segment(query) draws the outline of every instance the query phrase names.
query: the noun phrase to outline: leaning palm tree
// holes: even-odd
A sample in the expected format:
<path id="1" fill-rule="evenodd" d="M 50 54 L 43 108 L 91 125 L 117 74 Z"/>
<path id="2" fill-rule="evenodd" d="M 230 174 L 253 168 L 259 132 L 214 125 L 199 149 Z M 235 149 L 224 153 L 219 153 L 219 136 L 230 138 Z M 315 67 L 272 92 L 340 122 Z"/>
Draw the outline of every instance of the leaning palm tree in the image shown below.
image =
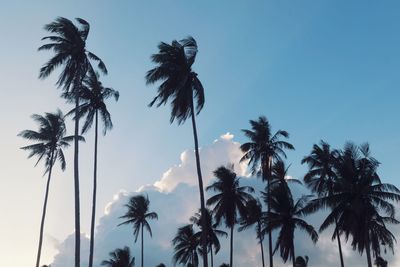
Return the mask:
<path id="1" fill-rule="evenodd" d="M 207 243 L 210 253 L 211 259 L 210 257 L 211 267 L 213 267 L 214 263 L 213 256 L 214 252 L 214 250 L 216 255 L 219 251 L 221 246 L 220 245 L 219 238 L 217 237 L 227 236 L 227 232 L 217 229 L 217 225 L 215 225 L 210 209 L 206 209 L 206 213 L 205 213 L 207 225 Z M 203 234 L 202 226 L 201 222 L 202 222 L 201 210 L 195 214 L 195 215 L 190 218 L 190 222 L 195 225 L 201 230 L 194 234 L 200 237 L 198 238 L 201 239 L 201 235 Z"/>
<path id="2" fill-rule="evenodd" d="M 196 164 L 200 196 L 201 211 L 205 212 L 205 204 L 203 184 L 200 162 L 198 140 L 195 116 L 199 114 L 203 107 L 205 102 L 204 93 L 204 89 L 196 73 L 192 70 L 192 66 L 195 61 L 198 49 L 196 41 L 193 37 L 189 37 L 178 42 L 174 40 L 171 44 L 161 42 L 158 47 L 159 53 L 152 55 L 152 60 L 157 66 L 147 72 L 146 77 L 147 84 L 152 84 L 160 81 L 157 95 L 149 105 L 152 106 L 157 103 L 157 107 L 164 105 L 170 100 L 171 102 L 171 114 L 170 121 L 171 123 L 176 119 L 178 124 L 182 124 L 190 117 L 192 122 L 195 150 Z M 207 251 L 207 243 L 205 231 L 202 237 L 202 247 L 203 251 Z M 208 267 L 207 254 L 203 254 L 203 261 L 204 267 Z M 206 221 L 203 221 L 203 228 L 206 229 Z"/>
<path id="3" fill-rule="evenodd" d="M 297 227 L 302 230 L 310 236 L 312 241 L 316 243 L 318 239 L 318 235 L 312 226 L 302 219 L 304 215 L 304 208 L 310 196 L 304 196 L 295 202 L 293 199 L 291 191 L 283 186 L 279 186 L 269 193 L 272 195 L 268 198 L 267 193 L 264 193 L 264 199 L 266 203 L 269 198 L 271 207 L 271 212 L 267 213 L 265 221 L 266 227 L 262 230 L 267 231 L 279 230 L 278 236 L 276 242 L 274 253 L 279 249 L 281 257 L 285 263 L 291 259 L 293 263 L 293 267 L 296 267 L 295 262 L 294 232 Z"/>
<path id="4" fill-rule="evenodd" d="M 253 199 L 251 193 L 255 192 L 253 188 L 248 186 L 240 186 L 240 179 L 233 170 L 233 165 L 227 167 L 222 166 L 213 171 L 216 178 L 215 182 L 206 188 L 207 191 L 213 191 L 217 193 L 209 198 L 207 201 L 207 205 L 213 205 L 213 212 L 215 217 L 216 225 L 219 225 L 223 219 L 226 227 L 230 228 L 230 266 L 233 266 L 233 241 L 234 227 L 241 217 L 245 217 L 247 212 L 246 207 L 246 203 Z"/>
<path id="5" fill-rule="evenodd" d="M 31 116 L 35 122 L 39 124 L 39 131 L 29 130 L 25 130 L 18 134 L 20 136 L 36 143 L 34 144 L 22 147 L 21 149 L 30 151 L 28 158 L 35 157 L 39 157 L 35 165 L 36 167 L 39 162 L 44 161 L 45 169 L 45 174 L 48 174 L 41 220 L 38 249 L 36 261 L 36 266 L 39 267 L 40 261 L 43 238 L 44 226 L 45 221 L 48 197 L 51 178 L 52 173 L 52 169 L 56 161 L 60 161 L 61 168 L 64 172 L 66 165 L 63 149 L 69 146 L 69 143 L 74 139 L 73 136 L 65 136 L 66 132 L 66 127 L 64 121 L 64 116 L 60 110 L 55 113 L 45 113 L 44 116 L 35 114 Z M 82 140 L 84 138 L 78 137 Z"/>
<path id="6" fill-rule="evenodd" d="M 199 238 L 195 233 L 193 229 L 193 225 L 189 224 L 178 229 L 177 233 L 172 241 L 174 247 L 174 251 L 173 260 L 174 265 L 178 264 L 182 264 L 188 267 L 190 266 L 197 267 L 199 261 L 198 256 Z"/>
<path id="7" fill-rule="evenodd" d="M 77 107 L 79 118 L 85 117 L 85 121 L 82 128 L 82 135 L 90 129 L 94 121 L 95 127 L 94 156 L 93 192 L 92 203 L 91 232 L 90 237 L 89 267 L 93 267 L 94 245 L 94 238 L 95 218 L 96 204 L 97 182 L 97 167 L 98 129 L 99 115 L 103 125 L 103 135 L 107 134 L 107 131 L 112 129 L 113 126 L 110 113 L 109 112 L 106 105 L 105 100 L 112 97 L 118 102 L 119 92 L 111 88 L 105 87 L 102 84 L 99 80 L 99 75 L 90 67 L 88 73 L 83 81 L 83 85 L 79 93 L 82 103 Z M 74 99 L 73 94 L 72 93 L 65 97 L 69 99 Z M 76 114 L 76 107 L 68 113 L 71 114 Z M 77 117 L 73 118 L 77 120 Z"/>
<path id="8" fill-rule="evenodd" d="M 103 62 L 97 56 L 86 49 L 86 41 L 89 33 L 90 27 L 88 22 L 80 18 L 76 19 L 80 26 L 78 26 L 68 19 L 59 16 L 56 20 L 48 24 L 44 27 L 51 35 L 41 39 L 50 42 L 39 47 L 39 51 L 46 50 L 53 51 L 55 54 L 40 70 L 39 78 L 43 79 L 48 77 L 57 67 L 64 66 L 57 81 L 57 86 L 63 88 L 64 92 L 77 91 L 81 89 L 83 80 L 86 75 L 91 60 L 97 61 L 99 69 L 104 73 L 108 72 Z M 80 210 L 79 187 L 79 169 L 78 165 L 79 147 L 78 143 L 79 129 L 79 118 L 75 122 L 74 160 L 74 184 L 75 206 L 75 267 L 80 267 Z M 79 94 L 75 94 L 75 107 L 79 107 Z"/>
<path id="9" fill-rule="evenodd" d="M 335 184 L 337 181 L 337 176 L 335 172 L 335 165 L 337 161 L 338 151 L 334 149 L 331 149 L 330 145 L 322 140 L 321 139 L 320 145 L 314 144 L 311 153 L 307 156 L 303 158 L 301 162 L 302 164 L 306 163 L 310 169 L 304 177 L 304 181 L 308 188 L 314 193 L 321 197 L 325 196 L 329 196 L 333 194 Z M 341 246 L 340 233 L 336 227 L 336 231 L 332 238 L 337 238 L 340 259 L 341 267 L 344 267 L 343 255 Z"/>
<path id="10" fill-rule="evenodd" d="M 101 265 L 103 266 L 110 267 L 134 267 L 135 263 L 135 258 L 131 256 L 130 249 L 126 246 L 122 249 L 117 249 L 109 253 L 110 258 L 111 259 L 102 261 Z"/>
<path id="11" fill-rule="evenodd" d="M 240 223 L 241 227 L 237 230 L 240 232 L 249 228 L 255 225 L 256 233 L 257 237 L 259 240 L 261 252 L 262 264 L 263 267 L 265 266 L 264 258 L 264 254 L 263 243 L 264 236 L 262 233 L 262 220 L 264 215 L 262 211 L 262 206 L 259 200 L 254 199 L 249 201 L 246 204 L 247 214 L 241 219 Z"/>
<path id="12" fill-rule="evenodd" d="M 123 222 L 117 226 L 128 224 L 133 224 L 134 234 L 135 238 L 135 242 L 137 241 L 140 230 L 141 232 L 141 267 L 144 267 L 144 238 L 143 236 L 144 228 L 146 228 L 152 238 L 152 232 L 148 220 L 158 219 L 157 213 L 153 212 L 149 212 L 149 208 L 150 202 L 148 198 L 142 195 L 138 195 L 130 198 L 129 203 L 125 205 L 128 209 L 125 215 L 119 217 L 127 220 Z"/>
<path id="13" fill-rule="evenodd" d="M 281 138 L 288 138 L 289 136 L 288 132 L 279 129 L 276 133 L 272 133 L 270 124 L 266 117 L 260 116 L 257 121 L 250 120 L 252 130 L 248 130 L 246 129 L 242 130 L 246 136 L 250 139 L 250 141 L 241 145 L 241 150 L 245 153 L 241 160 L 242 161 L 248 161 L 248 163 L 251 167 L 252 173 L 262 177 L 262 181 L 267 181 L 267 190 L 269 195 L 272 172 L 272 167 L 275 162 L 282 159 L 282 157 L 287 158 L 284 149 L 294 150 L 293 145 L 285 141 L 282 141 Z M 271 232 L 268 232 L 269 255 L 270 267 L 273 267 L 272 238 Z M 267 211 L 270 212 L 269 202 L 267 199 Z"/>

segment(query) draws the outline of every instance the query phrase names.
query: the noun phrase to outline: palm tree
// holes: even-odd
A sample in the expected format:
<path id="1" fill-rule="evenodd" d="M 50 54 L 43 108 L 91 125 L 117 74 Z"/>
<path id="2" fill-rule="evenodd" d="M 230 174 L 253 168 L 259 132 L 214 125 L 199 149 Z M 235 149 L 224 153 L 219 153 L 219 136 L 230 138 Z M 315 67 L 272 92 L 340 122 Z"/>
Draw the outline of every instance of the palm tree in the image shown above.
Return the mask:
<path id="1" fill-rule="evenodd" d="M 135 264 L 135 258 L 131 256 L 130 249 L 126 246 L 122 249 L 117 249 L 109 253 L 110 258 L 111 259 L 102 261 L 101 265 L 103 266 L 110 267 L 133 267 Z"/>
<path id="2" fill-rule="evenodd" d="M 117 226 L 128 224 L 133 224 L 134 234 L 135 238 L 135 242 L 136 242 L 141 229 L 141 267 L 144 267 L 144 247 L 143 228 L 146 228 L 152 238 L 152 232 L 148 220 L 158 219 L 157 213 L 153 212 L 149 212 L 149 208 L 150 202 L 148 198 L 142 195 L 138 195 L 130 198 L 129 203 L 125 205 L 128 209 L 125 215 L 124 215 L 119 218 L 128 219 Z"/>
<path id="3" fill-rule="evenodd" d="M 388 262 L 382 258 L 383 257 L 378 256 L 375 261 L 375 265 L 378 267 L 386 267 L 388 266 Z"/>
<path id="4" fill-rule="evenodd" d="M 219 266 L 221 267 L 229 267 L 229 264 L 225 263 L 224 263 Z"/>
<path id="5" fill-rule="evenodd" d="M 47 50 L 52 50 L 55 54 L 40 70 L 39 78 L 43 79 L 48 77 L 58 66 L 64 66 L 57 81 L 58 87 L 63 87 L 64 92 L 78 91 L 82 88 L 82 83 L 90 64 L 90 60 L 98 61 L 98 66 L 101 71 L 106 74 L 107 70 L 103 62 L 97 56 L 86 49 L 86 41 L 89 33 L 90 27 L 88 22 L 80 18 L 76 19 L 80 26 L 73 25 L 75 24 L 67 18 L 59 17 L 54 21 L 44 26 L 44 29 L 52 34 L 41 39 L 51 42 L 40 46 L 38 51 Z M 79 169 L 78 165 L 79 147 L 78 143 L 79 129 L 79 118 L 75 122 L 74 160 L 74 184 L 75 206 L 75 267 L 80 267 L 80 214 L 79 183 Z M 79 94 L 75 94 L 75 108 L 79 107 Z"/>
<path id="6" fill-rule="evenodd" d="M 264 267 L 265 266 L 264 259 L 264 254 L 263 243 L 264 235 L 262 235 L 262 219 L 264 215 L 262 211 L 262 207 L 260 201 L 255 199 L 252 199 L 246 203 L 246 207 L 247 213 L 245 217 L 243 217 L 240 223 L 241 227 L 237 230 L 240 232 L 247 229 L 252 226 L 255 225 L 257 238 L 259 239 L 262 261 L 262 266 Z"/>
<path id="7" fill-rule="evenodd" d="M 193 134 L 194 138 L 196 163 L 199 188 L 201 209 L 204 214 L 205 210 L 205 202 L 202 175 L 201 172 L 197 130 L 195 116 L 199 114 L 203 107 L 205 102 L 204 93 L 204 89 L 196 73 L 192 70 L 192 66 L 195 61 L 198 49 L 196 41 L 193 37 L 189 37 L 178 42 L 175 40 L 170 44 L 162 42 L 158 45 L 159 53 L 152 55 L 152 60 L 157 66 L 147 72 L 146 77 L 147 84 L 152 84 L 161 80 L 157 95 L 149 105 L 152 106 L 157 103 L 157 107 L 164 105 L 170 100 L 171 102 L 171 114 L 170 121 L 171 123 L 176 119 L 179 124 L 183 124 L 190 116 L 192 121 Z M 202 238 L 202 247 L 203 251 L 207 251 L 206 232 L 204 232 Z M 207 254 L 203 254 L 203 261 L 204 267 L 208 267 Z M 203 229 L 206 229 L 206 221 L 202 221 Z M 196 104 L 194 102 L 195 98 Z"/>
<path id="8" fill-rule="evenodd" d="M 296 257 L 295 263 L 295 267 L 306 267 L 308 266 L 308 262 L 309 260 L 308 256 L 305 256 L 304 258 L 301 256 L 297 256 L 299 257 Z"/>
<path id="9" fill-rule="evenodd" d="M 217 193 L 216 195 L 210 197 L 207 201 L 207 205 L 214 205 L 213 212 L 215 217 L 216 225 L 219 225 L 223 218 L 226 227 L 230 228 L 230 266 L 233 266 L 233 237 L 234 227 L 240 217 L 245 217 L 247 212 L 246 207 L 247 202 L 253 199 L 251 193 L 255 192 L 253 188 L 248 186 L 240 186 L 240 179 L 233 170 L 233 165 L 227 167 L 221 166 L 214 171 L 214 174 L 217 180 L 205 189 L 208 191 L 213 191 Z"/>
<path id="10" fill-rule="evenodd" d="M 198 252 L 197 252 L 199 244 L 199 238 L 195 233 L 193 229 L 193 225 L 189 224 L 179 228 L 172 242 L 174 246 L 174 250 L 173 261 L 174 265 L 179 264 L 183 264 L 187 267 L 191 266 L 196 267 L 198 266 Z"/>
<path id="11" fill-rule="evenodd" d="M 108 130 L 112 129 L 113 125 L 111 120 L 111 116 L 104 101 L 112 97 L 118 102 L 119 92 L 111 88 L 104 87 L 99 80 L 99 77 L 90 66 L 88 74 L 83 81 L 83 85 L 79 93 L 82 102 L 78 107 L 79 120 L 82 117 L 86 117 L 82 130 L 82 134 L 86 133 L 91 127 L 94 120 L 95 126 L 94 159 L 93 191 L 92 204 L 91 232 L 90 239 L 89 267 L 93 267 L 94 245 L 94 238 L 95 218 L 96 204 L 97 182 L 97 164 L 98 130 L 98 126 L 99 114 L 101 120 L 103 123 L 103 135 L 105 135 Z M 73 114 L 77 113 L 75 108 L 68 113 Z M 68 99 L 75 99 L 72 95 L 67 96 Z"/>
<path id="12" fill-rule="evenodd" d="M 250 138 L 250 141 L 241 145 L 241 150 L 245 153 L 241 160 L 242 161 L 248 161 L 248 163 L 251 167 L 252 173 L 262 177 L 262 181 L 267 181 L 267 191 L 269 196 L 271 178 L 272 174 L 272 167 L 274 162 L 282 159 L 282 157 L 287 158 L 284 149 L 294 150 L 293 145 L 285 141 L 279 140 L 282 138 L 288 138 L 289 136 L 288 132 L 279 129 L 274 135 L 272 133 L 270 124 L 266 117 L 260 116 L 257 121 L 250 120 L 251 130 L 244 129 L 243 131 L 246 137 Z M 272 238 L 271 232 L 268 232 L 269 255 L 270 267 L 273 267 Z M 267 211 L 270 212 L 269 202 L 267 199 Z"/>
<path id="13" fill-rule="evenodd" d="M 357 146 L 352 143 L 347 143 L 342 151 L 340 151 L 335 165 L 335 172 L 337 176 L 337 182 L 334 188 L 333 194 L 317 198 L 310 203 L 306 211 L 307 213 L 315 211 L 322 208 L 330 208 L 331 212 L 326 218 L 320 228 L 320 232 L 326 229 L 333 224 L 337 224 L 335 231 L 341 231 L 347 240 L 352 235 L 352 245 L 354 250 L 356 249 L 361 253 L 366 252 L 368 267 L 372 267 L 371 252 L 371 248 L 374 253 L 379 255 L 379 246 L 382 243 L 390 247 L 395 238 L 385 226 L 389 223 L 399 224 L 399 222 L 394 218 L 395 209 L 391 201 L 400 201 L 400 190 L 390 184 L 382 183 L 377 171 L 379 164 L 377 160 L 370 156 L 370 150 L 368 144 Z M 386 216 L 382 216 L 379 211 L 383 212 Z"/>
<path id="14" fill-rule="evenodd" d="M 302 159 L 302 164 L 307 163 L 309 170 L 305 176 L 304 175 L 304 180 L 308 188 L 314 193 L 321 197 L 324 196 L 328 196 L 332 195 L 337 177 L 334 167 L 337 160 L 338 154 L 338 150 L 332 150 L 329 144 L 321 140 L 320 145 L 314 144 L 311 153 L 307 156 Z M 337 239 L 338 244 L 341 267 L 344 267 L 343 255 L 341 245 L 340 234 L 336 227 L 336 231 L 333 237 Z"/>
<path id="15" fill-rule="evenodd" d="M 166 267 L 165 264 L 161 263 L 156 266 L 157 267 Z"/>
<path id="16" fill-rule="evenodd" d="M 47 113 L 43 116 L 35 114 L 31 116 L 35 122 L 39 124 L 39 131 L 29 130 L 25 130 L 18 134 L 18 135 L 31 141 L 35 141 L 35 144 L 22 147 L 21 149 L 31 151 L 27 158 L 38 157 L 35 167 L 40 161 L 44 160 L 45 171 L 48 175 L 44 200 L 40 229 L 39 242 L 36 263 L 36 267 L 39 267 L 40 261 L 43 238 L 44 227 L 47 205 L 50 184 L 53 166 L 57 160 L 61 163 L 61 170 L 65 171 L 66 165 L 63 149 L 69 146 L 69 144 L 74 138 L 71 136 L 65 136 L 66 132 L 66 127 L 64 121 L 64 117 L 61 111 L 59 110 L 55 113 Z M 84 138 L 78 137 L 82 140 Z"/>
<path id="17" fill-rule="evenodd" d="M 213 222 L 213 218 L 210 210 L 206 208 L 206 213 L 205 213 L 207 225 L 207 244 L 210 252 L 211 258 L 211 267 L 213 267 L 213 246 L 216 254 L 219 252 L 220 248 L 220 243 L 218 237 L 219 236 L 227 236 L 227 232 L 217 229 L 215 223 Z M 200 229 L 201 230 L 194 234 L 200 237 L 199 239 L 201 239 L 202 232 L 202 225 L 201 210 L 195 214 L 195 215 L 190 218 L 190 222 L 195 225 L 199 227 Z M 204 253 L 203 251 L 200 252 Z"/>
<path id="18" fill-rule="evenodd" d="M 269 198 L 271 207 L 271 212 L 267 213 L 265 221 L 266 226 L 262 231 L 268 231 L 279 230 L 279 232 L 275 246 L 274 253 L 279 249 L 280 250 L 280 254 L 284 262 L 291 259 L 293 263 L 293 267 L 296 267 L 295 262 L 294 232 L 296 228 L 298 228 L 304 231 L 310 236 L 312 241 L 316 243 L 318 239 L 318 235 L 312 226 L 302 219 L 304 212 L 304 208 L 310 196 L 304 196 L 295 202 L 294 202 L 292 194 L 290 190 L 283 186 L 279 186 L 269 193 L 272 195 L 268 198 L 267 193 L 264 193 L 264 199 L 266 203 Z"/>

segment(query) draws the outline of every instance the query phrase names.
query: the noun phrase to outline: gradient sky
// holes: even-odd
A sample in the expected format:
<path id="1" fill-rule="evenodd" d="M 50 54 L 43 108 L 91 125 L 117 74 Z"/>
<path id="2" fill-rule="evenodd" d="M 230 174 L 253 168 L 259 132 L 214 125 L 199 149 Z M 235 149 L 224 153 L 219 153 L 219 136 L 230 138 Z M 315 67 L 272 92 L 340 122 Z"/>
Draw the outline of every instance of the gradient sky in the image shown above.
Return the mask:
<path id="1" fill-rule="evenodd" d="M 400 3 L 396 1 L 280 1 L 112 1 L 14 1 L 0 2 L 0 63 L 1 91 L 0 120 L 2 125 L 0 163 L 0 257 L 4 266 L 32 266 L 35 256 L 45 181 L 42 166 L 33 167 L 35 161 L 26 159 L 27 153 L 17 149 L 27 143 L 16 135 L 20 130 L 36 128 L 29 115 L 54 110 L 58 107 L 67 112 L 70 108 L 59 97 L 60 91 L 55 88 L 56 73 L 44 81 L 37 79 L 39 69 L 52 53 L 36 52 L 45 33 L 42 26 L 58 16 L 70 18 L 82 17 L 91 23 L 88 48 L 104 60 L 109 70 L 109 75 L 102 78 L 103 83 L 120 91 L 120 102 L 108 104 L 115 127 L 106 137 L 100 139 L 98 213 L 103 212 L 105 206 L 120 189 L 132 191 L 158 180 L 167 169 L 178 163 L 180 152 L 193 147 L 191 125 L 169 125 L 169 107 L 150 109 L 146 106 L 155 94 L 155 86 L 147 87 L 144 78 L 145 72 L 153 66 L 149 58 L 160 41 L 168 42 L 191 35 L 198 41 L 199 51 L 194 68 L 203 83 L 206 93 L 206 104 L 198 119 L 199 140 L 201 147 L 210 144 L 222 134 L 230 131 L 238 142 L 246 141 L 239 129 L 248 128 L 248 120 L 263 115 L 268 117 L 274 129 L 286 129 L 291 135 L 290 140 L 297 150 L 289 153 L 288 163 L 292 163 L 291 176 L 301 178 L 306 168 L 300 165 L 301 158 L 310 151 L 312 145 L 322 139 L 340 148 L 345 141 L 352 140 L 358 143 L 368 141 L 375 156 L 381 163 L 380 173 L 384 180 L 400 187 L 398 165 L 400 146 L 400 107 L 398 103 L 400 95 Z M 73 207 L 72 148 L 67 153 L 68 166 L 66 173 L 55 170 L 51 189 L 46 226 L 47 241 L 60 242 L 73 231 Z M 91 130 L 81 150 L 81 196 L 82 232 L 89 232 L 93 134 Z M 44 251 L 43 260 L 50 261 L 56 251 L 49 248 Z"/>

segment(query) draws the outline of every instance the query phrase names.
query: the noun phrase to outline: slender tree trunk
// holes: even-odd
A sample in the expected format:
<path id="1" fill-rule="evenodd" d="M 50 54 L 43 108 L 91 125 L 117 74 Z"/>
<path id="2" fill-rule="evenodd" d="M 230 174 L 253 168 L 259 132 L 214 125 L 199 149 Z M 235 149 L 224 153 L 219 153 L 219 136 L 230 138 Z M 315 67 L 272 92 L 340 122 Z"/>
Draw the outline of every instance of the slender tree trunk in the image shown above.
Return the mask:
<path id="1" fill-rule="evenodd" d="M 208 233 L 207 232 L 207 227 L 206 216 L 203 215 L 206 214 L 205 203 L 203 184 L 202 176 L 201 172 L 200 161 L 199 151 L 198 140 L 196 125 L 195 114 L 193 100 L 193 92 L 192 90 L 191 105 L 191 115 L 192 123 L 195 148 L 196 163 L 198 179 L 200 196 L 201 212 L 202 216 L 201 217 L 201 223 L 203 231 L 202 232 L 201 238 L 202 248 L 205 253 L 203 253 L 203 265 L 204 267 L 208 267 L 207 238 Z"/>
<path id="2" fill-rule="evenodd" d="M 211 244 L 210 248 L 211 260 L 211 267 L 213 267 L 213 249 Z"/>
<path id="3" fill-rule="evenodd" d="M 143 228 L 143 223 L 141 226 L 141 267 L 144 267 L 144 243 Z"/>
<path id="4" fill-rule="evenodd" d="M 372 262 L 371 258 L 370 245 L 369 232 L 367 232 L 366 239 L 367 243 L 366 241 L 366 251 L 367 261 L 368 267 L 372 267 Z"/>
<path id="5" fill-rule="evenodd" d="M 94 167 L 93 184 L 93 188 L 92 209 L 91 227 L 90 244 L 89 265 L 89 267 L 93 267 L 94 247 L 94 232 L 95 228 L 96 208 L 97 184 L 97 157 L 98 135 L 98 112 L 96 109 L 95 118 L 95 137 L 94 158 Z"/>
<path id="6" fill-rule="evenodd" d="M 336 226 L 335 228 L 337 240 L 338 244 L 339 252 L 341 267 L 344 267 L 344 263 L 342 251 L 341 242 L 339 232 L 337 228 L 337 219 L 335 219 L 335 225 L 336 223 L 335 227 Z"/>
<path id="7" fill-rule="evenodd" d="M 271 172 L 272 166 L 272 157 L 269 157 L 268 160 L 269 177 L 265 177 L 267 178 L 267 195 L 268 193 L 267 200 L 267 209 L 269 215 L 270 213 L 271 191 L 270 186 L 270 182 L 272 174 Z M 272 242 L 272 234 L 270 229 L 268 229 L 268 239 L 269 251 L 269 255 L 270 267 L 273 267 L 273 261 Z M 263 173 L 265 176 L 265 172 L 263 169 Z"/>
<path id="8" fill-rule="evenodd" d="M 297 267 L 295 265 L 295 251 L 294 244 L 292 244 L 292 256 L 291 254 L 292 257 L 293 267 Z"/>
<path id="9" fill-rule="evenodd" d="M 230 244 L 230 267 L 233 267 L 233 240 L 234 228 L 234 224 L 231 228 L 231 232 L 230 235 L 231 233 Z"/>
<path id="10" fill-rule="evenodd" d="M 258 232 L 257 230 L 258 233 L 257 234 L 259 235 L 260 245 L 261 251 L 262 263 L 262 267 L 265 267 L 264 253 L 263 248 L 263 238 L 262 238 L 260 233 L 261 229 L 261 224 L 259 220 L 258 223 L 258 230 L 257 228 Z"/>
<path id="11" fill-rule="evenodd" d="M 80 208 L 79 187 L 79 165 L 78 167 L 79 159 L 79 139 L 78 141 L 79 133 L 79 114 L 78 116 L 79 110 L 79 96 L 78 91 L 76 92 L 75 103 L 75 122 L 74 145 L 74 183 L 75 205 L 75 267 L 80 267 Z M 76 90 L 78 88 L 73 88 Z"/>
<path id="12" fill-rule="evenodd" d="M 52 170 L 53 165 L 54 149 L 51 153 L 50 162 L 50 164 L 47 182 L 46 187 L 44 202 L 43 206 L 41 222 L 40 229 L 39 241 L 38 248 L 36 264 L 36 267 L 39 267 L 40 263 L 41 253 L 43 239 L 44 227 L 45 220 L 46 214 L 47 205 L 49 190 L 50 183 Z"/>

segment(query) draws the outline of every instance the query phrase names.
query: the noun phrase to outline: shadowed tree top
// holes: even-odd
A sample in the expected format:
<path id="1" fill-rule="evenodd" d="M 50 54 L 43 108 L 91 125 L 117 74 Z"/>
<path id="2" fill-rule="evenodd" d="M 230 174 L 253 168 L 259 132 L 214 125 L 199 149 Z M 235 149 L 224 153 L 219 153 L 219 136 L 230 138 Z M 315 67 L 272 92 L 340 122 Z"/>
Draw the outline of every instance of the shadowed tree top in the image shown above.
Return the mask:
<path id="1" fill-rule="evenodd" d="M 105 65 L 100 58 L 86 49 L 86 41 L 89 33 L 90 27 L 89 23 L 83 19 L 77 17 L 78 26 L 68 19 L 63 17 L 58 17 L 52 22 L 44 26 L 44 29 L 52 34 L 41 39 L 50 42 L 39 47 L 38 51 L 46 50 L 50 50 L 54 52 L 54 55 L 40 70 L 39 78 L 43 79 L 49 76 L 57 67 L 64 66 L 57 81 L 57 85 L 64 88 L 64 90 L 69 91 L 72 84 L 79 85 L 86 74 L 91 60 L 98 62 L 98 66 L 101 71 L 106 74 L 107 72 Z"/>
<path id="2" fill-rule="evenodd" d="M 288 142 L 280 140 L 282 138 L 289 138 L 289 133 L 283 130 L 278 130 L 275 134 L 272 133 L 270 124 L 266 117 L 260 116 L 257 121 L 250 120 L 251 130 L 243 129 L 245 136 L 249 138 L 250 142 L 242 144 L 240 148 L 244 153 L 241 161 L 249 160 L 249 165 L 251 165 L 252 174 L 260 175 L 265 174 L 270 172 L 268 164 L 268 160 L 271 158 L 276 161 L 281 160 L 281 157 L 287 158 L 284 149 L 294 150 L 294 146 Z"/>
<path id="3" fill-rule="evenodd" d="M 199 261 L 198 256 L 197 249 L 200 244 L 199 236 L 196 235 L 193 229 L 193 225 L 189 224 L 179 228 L 172 242 L 174 249 L 173 261 L 174 265 L 179 264 L 183 264 L 186 266 L 192 266 L 197 267 Z"/>
<path id="4" fill-rule="evenodd" d="M 130 249 L 126 246 L 122 249 L 117 249 L 109 253 L 110 258 L 111 259 L 102 261 L 101 265 L 103 266 L 110 267 L 133 267 L 135 264 L 135 258 L 131 256 Z"/>
<path id="5" fill-rule="evenodd" d="M 75 138 L 72 136 L 65 136 L 66 132 L 66 128 L 64 120 L 64 116 L 60 110 L 58 110 L 54 113 L 45 113 L 44 116 L 36 114 L 32 115 L 33 120 L 39 125 L 38 131 L 30 130 L 24 130 L 17 135 L 37 143 L 22 147 L 21 149 L 30 151 L 28 158 L 35 156 L 38 157 L 35 167 L 41 160 L 45 160 L 45 173 L 47 173 L 57 160 L 60 162 L 62 171 L 66 169 L 66 164 L 63 149 L 69 146 L 69 144 Z M 84 141 L 83 137 L 79 136 L 79 140 Z M 52 152 L 53 154 L 53 162 L 51 162 Z"/>
<path id="6" fill-rule="evenodd" d="M 188 37 L 180 41 L 173 40 L 171 44 L 161 42 L 158 46 L 159 52 L 151 57 L 152 60 L 157 66 L 147 72 L 146 77 L 147 84 L 152 84 L 157 82 L 161 82 L 158 88 L 157 95 L 149 105 L 152 106 L 157 103 L 157 107 L 164 105 L 170 100 L 171 102 L 171 116 L 170 121 L 171 123 L 176 119 L 179 124 L 183 123 L 191 114 L 191 110 L 196 108 L 197 114 L 200 112 L 204 105 L 205 100 L 204 93 L 204 89 L 196 73 L 192 70 L 192 66 L 195 60 L 198 50 L 196 40 L 192 37 Z M 196 105 L 193 104 L 193 97 L 196 101 Z"/>

